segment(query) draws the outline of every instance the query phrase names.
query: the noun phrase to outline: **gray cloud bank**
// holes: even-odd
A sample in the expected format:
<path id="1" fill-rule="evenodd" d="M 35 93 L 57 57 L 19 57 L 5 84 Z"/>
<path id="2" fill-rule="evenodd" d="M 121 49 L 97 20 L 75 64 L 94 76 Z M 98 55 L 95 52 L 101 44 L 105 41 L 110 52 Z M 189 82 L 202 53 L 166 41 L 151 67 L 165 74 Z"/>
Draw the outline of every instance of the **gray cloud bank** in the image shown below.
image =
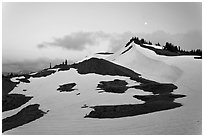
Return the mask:
<path id="1" fill-rule="evenodd" d="M 163 31 L 157 31 L 153 33 L 149 34 L 145 33 L 139 33 L 125 32 L 120 34 L 116 33 L 106 33 L 101 31 L 97 32 L 80 32 L 72 33 L 61 38 L 56 38 L 51 42 L 44 42 L 38 45 L 38 48 L 43 48 L 55 46 L 56 47 L 60 47 L 69 50 L 77 50 L 79 51 L 84 50 L 87 48 L 91 48 L 91 47 L 99 45 L 100 42 L 104 41 L 108 41 L 109 43 L 108 48 L 109 46 L 109 51 L 115 52 L 113 51 L 115 51 L 119 48 L 127 43 L 131 37 L 133 37 L 138 36 L 138 37 L 146 39 L 147 41 L 151 41 L 154 43 L 158 43 L 158 42 L 163 45 L 167 42 L 170 42 L 174 44 L 174 45 L 181 46 L 182 49 L 190 50 L 193 49 L 201 49 L 202 47 L 202 31 L 198 30 L 193 30 L 195 31 L 189 31 L 185 33 L 174 34 L 170 34 Z"/>
<path id="2" fill-rule="evenodd" d="M 44 48 L 48 46 L 56 46 L 61 47 L 66 49 L 77 50 L 84 50 L 86 45 L 90 46 L 97 45 L 99 40 L 99 39 L 103 39 L 109 36 L 105 34 L 107 33 L 99 32 L 76 32 L 69 35 L 67 35 L 62 38 L 54 38 L 54 41 L 52 42 L 45 42 L 38 45 L 39 48 Z"/>

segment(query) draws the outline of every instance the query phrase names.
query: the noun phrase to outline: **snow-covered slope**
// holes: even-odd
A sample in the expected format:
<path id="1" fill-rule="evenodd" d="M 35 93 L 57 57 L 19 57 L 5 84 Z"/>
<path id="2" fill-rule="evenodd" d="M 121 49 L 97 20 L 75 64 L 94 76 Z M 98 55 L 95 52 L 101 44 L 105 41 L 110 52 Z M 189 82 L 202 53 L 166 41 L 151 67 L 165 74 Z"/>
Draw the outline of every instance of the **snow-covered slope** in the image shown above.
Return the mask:
<path id="1" fill-rule="evenodd" d="M 131 69 L 141 74 L 142 74 L 143 77 L 158 81 L 159 82 L 173 82 L 177 80 L 182 73 L 182 70 L 175 66 L 167 64 L 164 58 L 171 58 L 169 57 L 162 57 L 158 55 L 153 51 L 142 47 L 134 43 L 132 43 L 128 46 L 123 48 L 111 56 L 107 58 L 109 60 L 117 63 L 121 65 Z"/>
<path id="2" fill-rule="evenodd" d="M 144 102 L 131 97 L 134 95 L 146 95 L 151 94 L 138 89 L 128 89 L 124 94 L 104 93 L 100 93 L 96 90 L 97 84 L 101 81 L 108 81 L 116 79 L 125 80 L 130 85 L 140 84 L 132 80 L 128 77 L 103 75 L 93 74 L 93 73 L 82 75 L 72 68 L 70 70 L 57 72 L 46 77 L 36 78 L 30 78 L 30 83 L 20 83 L 11 93 L 23 94 L 29 96 L 34 96 L 31 100 L 22 106 L 16 109 L 4 112 L 3 113 L 3 118 L 14 115 L 22 109 L 30 104 L 40 104 L 40 108 L 44 111 L 50 110 L 49 112 L 41 118 L 24 125 L 5 132 L 5 134 L 201 134 L 202 115 L 201 110 L 202 100 L 201 96 L 202 90 L 202 80 L 201 71 L 202 61 L 193 59 L 193 57 L 174 57 L 158 56 L 151 50 L 143 48 L 138 45 L 131 43 L 128 47 L 124 47 L 106 59 L 131 69 L 139 73 L 144 77 L 159 82 L 171 82 L 179 88 L 173 92 L 187 96 L 184 98 L 176 99 L 176 102 L 182 103 L 184 106 L 174 109 L 151 113 L 137 116 L 111 119 L 102 119 L 84 118 L 84 116 L 92 110 L 89 108 L 81 108 L 85 103 L 89 106 L 93 105 L 116 104 L 133 104 L 142 103 Z M 60 92 L 56 90 L 61 84 L 69 83 L 74 82 L 77 84 L 74 91 L 70 92 Z M 27 89 L 27 91 L 23 91 L 23 89 Z M 13 80 L 16 81 L 15 77 Z"/>

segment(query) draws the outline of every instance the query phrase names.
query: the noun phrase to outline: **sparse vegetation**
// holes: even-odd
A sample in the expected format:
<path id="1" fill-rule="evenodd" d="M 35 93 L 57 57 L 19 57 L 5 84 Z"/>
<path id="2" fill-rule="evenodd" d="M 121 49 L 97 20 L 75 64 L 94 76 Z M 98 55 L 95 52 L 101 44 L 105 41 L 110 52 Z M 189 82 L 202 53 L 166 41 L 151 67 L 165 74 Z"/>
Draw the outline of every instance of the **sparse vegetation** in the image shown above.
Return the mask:
<path id="1" fill-rule="evenodd" d="M 129 46 L 130 43 L 134 42 L 136 44 L 140 45 L 142 47 L 147 48 L 154 51 L 156 54 L 168 56 L 174 56 L 189 55 L 197 55 L 202 57 L 202 51 L 201 49 L 191 50 L 189 51 L 181 49 L 181 47 L 180 46 L 176 46 L 171 43 L 167 42 L 166 43 L 163 47 L 163 49 L 156 49 L 152 47 L 146 46 L 143 44 L 147 44 L 152 45 L 152 43 L 150 41 L 148 42 L 142 38 L 142 39 L 137 38 L 139 37 L 132 37 L 128 43 L 127 43 L 125 47 Z M 160 43 L 156 43 L 155 45 L 157 46 L 161 46 Z"/>

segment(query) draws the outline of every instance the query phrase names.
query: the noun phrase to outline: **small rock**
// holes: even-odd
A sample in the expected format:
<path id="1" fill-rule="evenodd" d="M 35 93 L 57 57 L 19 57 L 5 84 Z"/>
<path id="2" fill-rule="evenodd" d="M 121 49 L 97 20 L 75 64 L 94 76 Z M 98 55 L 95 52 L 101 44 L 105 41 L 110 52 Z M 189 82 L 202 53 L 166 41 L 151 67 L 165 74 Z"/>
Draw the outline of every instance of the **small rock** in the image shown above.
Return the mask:
<path id="1" fill-rule="evenodd" d="M 80 95 L 80 93 L 75 94 L 78 95 Z"/>

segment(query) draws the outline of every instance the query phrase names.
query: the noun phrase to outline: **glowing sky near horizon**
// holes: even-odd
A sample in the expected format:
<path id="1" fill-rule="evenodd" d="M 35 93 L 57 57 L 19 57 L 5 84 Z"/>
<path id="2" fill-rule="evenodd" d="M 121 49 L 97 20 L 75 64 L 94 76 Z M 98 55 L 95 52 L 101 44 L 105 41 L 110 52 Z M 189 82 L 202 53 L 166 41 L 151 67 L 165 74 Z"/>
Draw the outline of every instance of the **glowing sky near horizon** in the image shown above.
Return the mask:
<path id="1" fill-rule="evenodd" d="M 96 32 L 100 31 L 114 35 L 115 34 L 121 34 L 126 32 L 137 33 L 143 33 L 150 34 L 157 31 L 163 31 L 171 34 L 184 33 L 189 31 L 200 30 L 202 29 L 202 3 L 2 3 L 2 15 L 3 13 L 2 22 L 3 35 L 2 42 L 3 46 L 2 47 L 3 62 L 14 60 L 21 60 L 43 58 L 63 58 L 68 56 L 73 58 L 79 55 L 85 56 L 85 55 L 93 52 L 93 48 L 87 51 L 73 50 L 65 50 L 59 47 L 38 48 L 37 45 L 47 41 L 51 41 L 55 38 L 61 38 L 75 32 Z M 108 43 L 99 43 L 99 49 L 102 49 L 102 45 Z M 104 49 L 108 49 L 107 45 Z"/>

